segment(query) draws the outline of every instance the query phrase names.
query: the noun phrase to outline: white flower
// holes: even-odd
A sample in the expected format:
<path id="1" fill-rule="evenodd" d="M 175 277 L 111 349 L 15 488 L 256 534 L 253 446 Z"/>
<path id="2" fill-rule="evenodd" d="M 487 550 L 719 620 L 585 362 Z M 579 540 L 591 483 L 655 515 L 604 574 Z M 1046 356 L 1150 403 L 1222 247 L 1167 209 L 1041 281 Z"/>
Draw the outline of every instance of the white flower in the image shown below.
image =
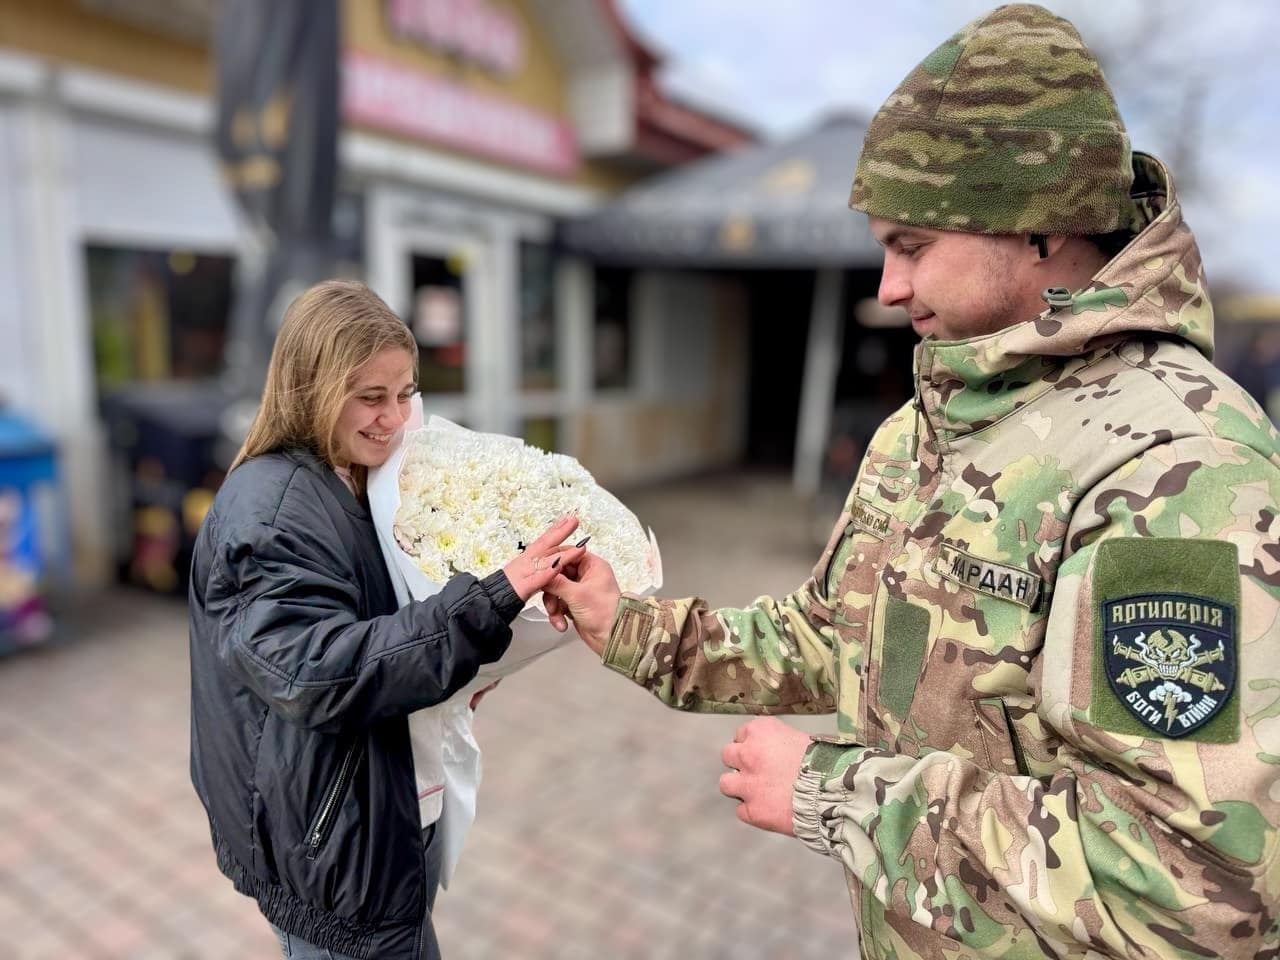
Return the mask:
<path id="1" fill-rule="evenodd" d="M 407 435 L 399 480 L 401 503 L 393 524 L 396 541 L 432 582 L 441 584 L 456 572 L 467 572 L 482 577 L 500 568 L 557 517 L 576 509 L 581 524 L 573 539 L 591 535 L 591 549 L 609 561 L 623 590 L 641 592 L 653 586 L 654 566 L 651 543 L 633 514 L 606 490 L 573 457 L 545 453 L 510 437 L 472 432 L 434 417 L 428 425 Z"/>

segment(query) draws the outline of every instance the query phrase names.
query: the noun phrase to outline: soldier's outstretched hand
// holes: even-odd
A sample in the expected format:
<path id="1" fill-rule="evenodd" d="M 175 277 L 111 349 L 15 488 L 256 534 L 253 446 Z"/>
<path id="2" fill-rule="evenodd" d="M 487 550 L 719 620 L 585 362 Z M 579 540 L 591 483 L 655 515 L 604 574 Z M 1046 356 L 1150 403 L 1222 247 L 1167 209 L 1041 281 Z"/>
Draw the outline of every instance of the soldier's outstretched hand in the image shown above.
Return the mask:
<path id="1" fill-rule="evenodd" d="M 544 588 L 544 603 L 552 626 L 563 632 L 567 627 L 567 620 L 571 620 L 580 636 L 598 656 L 602 653 L 612 627 L 616 609 L 621 593 L 612 568 L 602 557 L 588 551 L 580 558 L 566 565 L 566 569 Z"/>

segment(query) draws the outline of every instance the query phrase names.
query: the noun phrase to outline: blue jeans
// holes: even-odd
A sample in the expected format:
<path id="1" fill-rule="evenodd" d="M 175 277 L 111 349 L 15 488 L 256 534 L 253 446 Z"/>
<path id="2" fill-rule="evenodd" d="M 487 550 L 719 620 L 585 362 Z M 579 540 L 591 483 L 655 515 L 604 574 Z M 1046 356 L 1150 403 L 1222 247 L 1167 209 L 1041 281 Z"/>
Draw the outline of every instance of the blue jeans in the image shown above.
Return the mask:
<path id="1" fill-rule="evenodd" d="M 439 881 L 441 862 L 442 845 L 434 842 L 435 824 L 430 824 L 423 832 L 425 851 L 427 908 L 423 923 L 421 960 L 440 960 L 440 952 L 432 922 L 432 914 Z M 285 960 L 355 960 L 348 955 L 339 953 L 314 945 L 271 925 L 279 941 Z"/>

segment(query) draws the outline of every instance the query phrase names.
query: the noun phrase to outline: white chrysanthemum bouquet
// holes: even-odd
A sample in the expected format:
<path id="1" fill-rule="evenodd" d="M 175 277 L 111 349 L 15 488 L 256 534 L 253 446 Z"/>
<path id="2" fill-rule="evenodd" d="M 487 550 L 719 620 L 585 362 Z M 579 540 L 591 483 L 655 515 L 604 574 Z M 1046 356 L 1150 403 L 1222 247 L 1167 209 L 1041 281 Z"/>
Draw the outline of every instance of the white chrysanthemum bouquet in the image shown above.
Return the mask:
<path id="1" fill-rule="evenodd" d="M 436 416 L 423 426 L 420 396 L 414 398 L 411 419 L 385 464 L 370 471 L 368 490 L 370 509 L 386 564 L 401 604 L 435 595 L 454 574 L 465 571 L 481 578 L 497 570 L 564 513 L 576 509 L 580 521 L 573 540 L 591 535 L 590 549 L 610 562 L 622 590 L 645 594 L 662 586 L 661 559 L 651 532 L 647 536 L 635 516 L 601 486 L 571 457 L 544 453 L 512 437 L 473 432 Z M 561 635 L 550 626 L 539 595 L 534 595 L 512 626 L 512 642 L 501 660 L 481 666 L 477 678 L 444 703 L 411 714 L 409 724 L 422 823 L 438 821 L 442 832 L 442 885 L 448 885 L 473 818 L 480 775 L 480 751 L 471 729 L 470 695 L 576 636 L 572 629 Z"/>
<path id="2" fill-rule="evenodd" d="M 429 423 L 406 438 L 399 478 L 400 504 L 392 526 L 397 543 L 429 581 L 440 584 L 461 571 L 482 577 L 499 568 L 543 532 L 556 517 L 575 510 L 581 520 L 575 538 L 591 536 L 591 549 L 609 562 L 623 591 L 642 592 L 657 584 L 657 550 L 634 515 L 598 484 L 573 457 L 546 453 L 510 437 L 472 432 L 436 416 Z"/>
<path id="3" fill-rule="evenodd" d="M 436 415 L 423 425 L 420 396 L 414 398 L 411 419 L 384 466 L 371 470 L 368 490 L 371 512 L 400 603 L 433 595 L 454 575 L 463 571 L 481 578 L 497 570 L 562 514 L 575 509 L 580 521 L 573 540 L 591 535 L 590 549 L 610 562 L 622 590 L 641 594 L 659 588 L 662 581 L 660 554 L 651 533 L 646 534 L 635 516 L 605 489 L 572 457 L 546 453 L 513 437 L 471 431 Z M 456 696 L 462 697 L 520 668 L 574 636 L 572 631 L 562 635 L 550 627 L 539 594 L 530 600 L 514 624 L 511 647 L 499 661 L 482 666 L 476 680 Z"/>

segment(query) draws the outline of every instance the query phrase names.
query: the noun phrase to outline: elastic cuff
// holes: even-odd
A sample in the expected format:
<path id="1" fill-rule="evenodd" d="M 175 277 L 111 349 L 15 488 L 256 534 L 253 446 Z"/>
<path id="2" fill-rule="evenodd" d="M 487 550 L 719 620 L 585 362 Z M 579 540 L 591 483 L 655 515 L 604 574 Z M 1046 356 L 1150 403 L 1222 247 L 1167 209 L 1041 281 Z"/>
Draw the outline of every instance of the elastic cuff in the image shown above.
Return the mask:
<path id="1" fill-rule="evenodd" d="M 820 773 L 805 766 L 801 771 L 795 783 L 792 794 L 793 826 L 796 837 L 812 850 L 827 856 L 833 856 L 833 849 L 822 829 L 822 820 L 819 810 L 822 777 Z"/>
<path id="2" fill-rule="evenodd" d="M 509 625 L 524 608 L 525 603 L 516 592 L 503 570 L 499 569 L 479 582 L 500 617 Z"/>

